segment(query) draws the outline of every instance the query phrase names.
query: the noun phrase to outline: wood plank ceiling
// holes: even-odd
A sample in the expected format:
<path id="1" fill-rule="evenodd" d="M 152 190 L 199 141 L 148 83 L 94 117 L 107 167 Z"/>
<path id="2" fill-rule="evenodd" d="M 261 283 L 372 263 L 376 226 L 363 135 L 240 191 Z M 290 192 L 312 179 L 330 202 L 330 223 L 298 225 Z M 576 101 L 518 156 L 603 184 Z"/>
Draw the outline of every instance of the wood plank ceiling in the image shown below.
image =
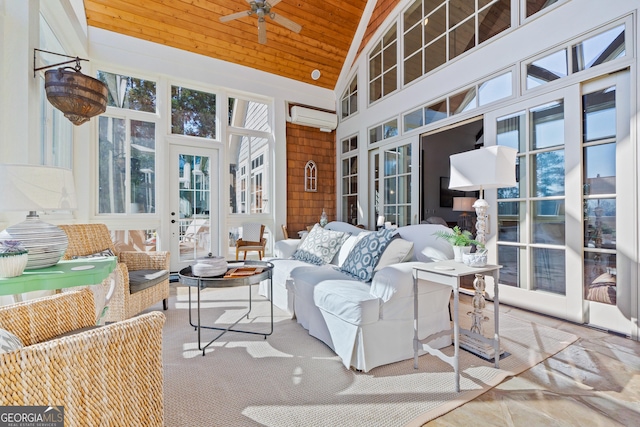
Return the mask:
<path id="1" fill-rule="evenodd" d="M 219 17 L 251 9 L 248 0 L 84 0 L 88 25 L 223 60 L 333 90 L 368 0 L 325 0 L 317 1 L 295 0 L 281 0 L 272 11 L 301 25 L 302 29 L 298 35 L 266 17 L 267 44 L 258 44 L 257 16 L 252 15 L 224 23 L 219 21 Z M 316 68 L 322 73 L 318 80 L 312 80 L 311 74 Z M 380 0 L 382 4 L 390 0 Z"/>

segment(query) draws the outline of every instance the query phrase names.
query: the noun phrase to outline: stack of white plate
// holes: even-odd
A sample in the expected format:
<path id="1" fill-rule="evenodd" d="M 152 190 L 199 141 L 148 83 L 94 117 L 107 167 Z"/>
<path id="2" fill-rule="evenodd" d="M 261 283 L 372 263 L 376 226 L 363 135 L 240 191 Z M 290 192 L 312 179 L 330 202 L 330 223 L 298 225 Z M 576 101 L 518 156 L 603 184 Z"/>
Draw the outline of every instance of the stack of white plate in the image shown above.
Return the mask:
<path id="1" fill-rule="evenodd" d="M 195 264 L 191 266 L 193 276 L 207 277 L 211 277 L 218 276 L 222 275 L 227 272 L 228 267 L 226 261 L 223 257 L 219 256 L 212 256 L 210 253 L 208 256 L 197 259 Z"/>

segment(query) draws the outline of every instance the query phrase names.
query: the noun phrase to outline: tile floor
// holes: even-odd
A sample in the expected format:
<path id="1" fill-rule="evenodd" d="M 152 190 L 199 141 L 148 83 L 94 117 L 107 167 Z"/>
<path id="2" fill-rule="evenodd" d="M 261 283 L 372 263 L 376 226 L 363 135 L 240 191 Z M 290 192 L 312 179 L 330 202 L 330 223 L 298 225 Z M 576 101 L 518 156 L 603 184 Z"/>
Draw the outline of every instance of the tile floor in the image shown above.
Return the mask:
<path id="1" fill-rule="evenodd" d="M 500 311 L 518 317 L 532 319 L 538 323 L 572 333 L 580 337 L 576 342 L 557 354 L 518 376 L 506 379 L 503 383 L 472 401 L 424 425 L 430 427 L 468 426 L 479 427 L 524 426 L 528 427 L 541 426 L 626 426 L 631 427 L 640 426 L 640 342 L 591 328 L 507 306 L 501 305 Z M 461 301 L 470 297 L 461 295 Z"/>

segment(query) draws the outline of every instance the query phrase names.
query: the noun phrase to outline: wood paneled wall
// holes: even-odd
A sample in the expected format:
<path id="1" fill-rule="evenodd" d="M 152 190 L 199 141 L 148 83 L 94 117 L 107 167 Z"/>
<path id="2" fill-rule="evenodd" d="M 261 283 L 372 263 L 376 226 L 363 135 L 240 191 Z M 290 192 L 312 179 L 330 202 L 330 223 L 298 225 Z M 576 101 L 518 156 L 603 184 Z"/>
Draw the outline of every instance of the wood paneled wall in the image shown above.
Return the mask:
<path id="1" fill-rule="evenodd" d="M 287 226 L 290 238 L 296 238 L 298 231 L 304 230 L 308 226 L 319 222 L 322 211 L 324 209 L 330 221 L 336 220 L 336 164 L 335 131 L 328 133 L 309 127 L 287 123 L 286 139 L 287 171 Z M 304 179 L 305 165 L 309 160 L 313 160 L 317 167 L 318 185 L 317 192 L 305 192 Z"/>

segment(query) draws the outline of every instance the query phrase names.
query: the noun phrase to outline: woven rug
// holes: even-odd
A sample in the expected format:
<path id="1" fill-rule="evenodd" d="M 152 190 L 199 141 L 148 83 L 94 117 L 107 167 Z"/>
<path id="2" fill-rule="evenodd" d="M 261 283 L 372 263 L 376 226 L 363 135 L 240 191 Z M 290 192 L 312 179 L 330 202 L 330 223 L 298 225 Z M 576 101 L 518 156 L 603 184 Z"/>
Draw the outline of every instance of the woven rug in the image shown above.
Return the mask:
<path id="1" fill-rule="evenodd" d="M 576 340 L 576 336 L 504 314 L 500 316 L 501 347 L 509 354 L 500 361 L 500 369 L 494 369 L 493 364 L 464 351 L 460 351 L 461 393 L 455 391 L 453 368 L 431 355 L 420 356 L 418 370 L 413 368 L 413 359 L 376 368 L 366 373 L 345 369 L 338 357 L 323 343 L 308 334 L 306 330 L 275 307 L 274 333 L 265 340 L 263 336 L 234 333 L 226 334 L 208 348 L 204 357 L 198 348 L 197 333 L 189 324 L 188 288 L 177 286 L 171 299 L 164 331 L 164 355 L 165 425 L 173 427 L 189 426 L 246 427 L 251 426 L 294 427 L 334 426 L 369 427 L 419 426 L 469 401 L 497 385 L 506 377 L 520 373 L 558 352 Z M 245 311 L 248 295 L 248 287 L 209 289 L 202 292 L 202 322 L 233 323 Z M 269 303 L 255 294 L 250 319 L 244 319 L 236 327 L 258 331 L 269 331 Z M 492 313 L 488 312 L 490 319 L 485 325 L 485 336 L 492 334 Z M 208 341 L 217 335 L 217 331 L 205 330 L 201 336 Z M 461 316 L 461 325 L 468 326 L 467 316 Z M 467 313 L 466 307 L 461 306 L 460 313 Z M 445 350 L 453 355 L 453 346 Z M 192 310 L 193 322 L 197 313 Z"/>

